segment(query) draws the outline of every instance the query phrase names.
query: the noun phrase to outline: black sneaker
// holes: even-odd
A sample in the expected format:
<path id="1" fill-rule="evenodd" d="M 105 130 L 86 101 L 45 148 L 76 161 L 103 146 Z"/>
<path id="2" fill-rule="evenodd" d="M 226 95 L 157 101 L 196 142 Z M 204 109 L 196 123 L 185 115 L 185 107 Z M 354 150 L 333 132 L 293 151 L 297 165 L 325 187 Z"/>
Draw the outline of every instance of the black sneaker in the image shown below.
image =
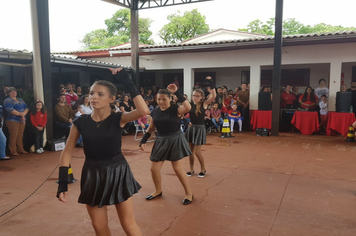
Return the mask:
<path id="1" fill-rule="evenodd" d="M 206 173 L 206 169 L 204 172 L 200 172 L 198 175 L 198 177 L 202 178 L 205 177 Z"/>
<path id="2" fill-rule="evenodd" d="M 186 173 L 188 177 L 192 177 L 190 176 L 194 175 L 194 171 L 192 172 L 188 172 Z"/>

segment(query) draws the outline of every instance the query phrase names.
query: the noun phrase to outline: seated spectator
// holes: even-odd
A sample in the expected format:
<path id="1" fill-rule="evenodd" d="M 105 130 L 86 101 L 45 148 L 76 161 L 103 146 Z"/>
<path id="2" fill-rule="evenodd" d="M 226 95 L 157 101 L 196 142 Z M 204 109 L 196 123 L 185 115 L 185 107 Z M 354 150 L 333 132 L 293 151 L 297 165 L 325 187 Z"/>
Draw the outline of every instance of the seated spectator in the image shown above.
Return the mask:
<path id="1" fill-rule="evenodd" d="M 239 132 L 243 131 L 242 130 L 242 122 L 244 119 L 245 118 L 241 117 L 241 113 L 237 110 L 237 104 L 233 104 L 231 109 L 228 114 L 230 122 L 231 129 L 231 133 L 233 133 L 234 123 L 237 122 L 238 122 L 239 126 Z"/>
<path id="2" fill-rule="evenodd" d="M 129 100 L 129 96 L 127 95 L 123 95 L 123 100 L 120 104 L 120 108 L 121 112 L 129 112 L 134 110 L 134 109 Z M 126 124 L 123 129 L 123 134 L 128 134 L 129 132 L 129 128 L 133 125 L 135 124 L 132 122 L 130 122 Z"/>
<path id="3" fill-rule="evenodd" d="M 139 124 L 141 129 L 145 130 L 149 127 L 151 120 L 151 116 L 149 115 L 145 115 L 147 116 L 144 116 L 138 119 L 138 124 Z"/>
<path id="4" fill-rule="evenodd" d="M 347 92 L 347 87 L 344 83 L 342 86 L 341 84 L 340 91 L 341 92 Z"/>
<path id="5" fill-rule="evenodd" d="M 143 87 L 140 87 L 139 90 L 141 96 L 144 97 L 145 95 L 145 91 Z"/>
<path id="6" fill-rule="evenodd" d="M 67 104 L 66 95 L 62 94 L 60 94 L 58 98 L 58 102 L 54 107 L 54 118 L 56 130 L 56 134 L 57 138 L 68 138 L 69 132 L 72 125 L 72 120 L 74 116 L 74 113 L 70 105 Z"/>
<path id="7" fill-rule="evenodd" d="M 299 98 L 299 102 L 301 105 L 301 107 L 307 110 L 315 110 L 316 104 L 317 106 L 318 98 L 314 93 L 313 90 L 309 85 L 308 87 L 306 87 L 304 94 L 302 94 Z"/>
<path id="8" fill-rule="evenodd" d="M 147 106 L 148 107 L 150 112 L 152 112 L 154 109 L 153 105 L 152 105 L 147 101 L 145 101 Z"/>
<path id="9" fill-rule="evenodd" d="M 152 91 L 151 89 L 147 89 L 147 90 L 144 96 L 143 95 L 144 100 L 149 102 L 151 105 L 154 101 L 154 96 L 152 95 Z"/>
<path id="10" fill-rule="evenodd" d="M 322 95 L 321 97 L 321 101 L 319 102 L 320 112 L 320 120 L 321 118 L 320 129 L 322 131 L 326 131 L 327 122 L 328 118 L 328 108 L 327 97 L 326 95 Z"/>
<path id="11" fill-rule="evenodd" d="M 121 111 L 120 106 L 121 101 L 119 100 L 115 100 L 115 113 L 120 112 Z"/>
<path id="12" fill-rule="evenodd" d="M 28 113 L 29 109 L 25 102 L 21 98 L 17 98 L 17 90 L 13 87 L 9 87 L 7 91 L 8 98 L 4 99 L 4 107 L 6 111 L 5 116 L 5 123 L 8 129 L 9 133 L 9 141 L 8 145 L 10 153 L 10 155 L 15 156 L 27 153 L 23 147 L 23 133 L 25 129 L 26 119 L 26 114 Z"/>
<path id="13" fill-rule="evenodd" d="M 93 110 L 89 103 L 89 98 L 88 96 L 84 96 L 82 100 L 82 104 L 78 107 L 78 111 L 76 112 L 75 116 L 78 117 L 84 114 L 91 114 Z"/>
<path id="14" fill-rule="evenodd" d="M 67 104 L 72 106 L 73 107 L 75 103 L 78 99 L 78 96 L 74 91 L 71 83 L 68 82 L 66 86 L 65 94 L 66 98 Z"/>
<path id="15" fill-rule="evenodd" d="M 211 118 L 210 109 L 206 109 L 205 111 L 204 122 L 205 120 L 206 133 L 209 134 L 211 133 L 212 129 L 213 125 L 214 126 L 212 122 L 210 116 Z"/>
<path id="16" fill-rule="evenodd" d="M 76 89 L 76 93 L 79 98 L 83 95 L 82 91 L 82 87 L 81 86 L 77 86 Z"/>
<path id="17" fill-rule="evenodd" d="M 215 102 L 212 107 L 210 111 L 211 116 L 211 120 L 215 127 L 218 132 L 220 132 L 220 127 L 223 123 L 223 120 L 221 116 L 221 112 L 219 108 L 218 110 L 218 104 L 219 103 Z"/>
<path id="18" fill-rule="evenodd" d="M 280 107 L 282 108 L 286 108 L 287 106 L 291 106 L 295 104 L 295 102 L 296 98 L 294 93 L 292 92 L 291 91 L 291 87 L 290 85 L 286 85 L 285 88 L 285 92 L 284 90 L 281 94 L 281 100 Z"/>

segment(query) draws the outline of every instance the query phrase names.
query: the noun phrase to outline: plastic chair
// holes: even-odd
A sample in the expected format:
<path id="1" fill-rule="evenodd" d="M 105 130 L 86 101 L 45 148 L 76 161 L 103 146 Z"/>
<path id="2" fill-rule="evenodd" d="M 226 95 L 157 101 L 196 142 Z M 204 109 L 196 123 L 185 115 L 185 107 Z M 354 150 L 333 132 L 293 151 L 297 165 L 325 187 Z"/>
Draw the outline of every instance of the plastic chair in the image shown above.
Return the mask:
<path id="1" fill-rule="evenodd" d="M 146 129 L 142 129 L 142 128 L 136 119 L 134 122 L 135 129 L 135 133 L 134 140 L 137 141 L 141 140 L 143 138 L 137 138 L 137 134 L 141 132 L 142 132 L 143 136 L 144 135 L 147 129 L 145 128 Z M 147 141 L 147 142 L 151 142 L 155 140 L 154 139 L 152 140 Z M 156 136 L 152 136 L 150 137 L 154 137 Z"/>

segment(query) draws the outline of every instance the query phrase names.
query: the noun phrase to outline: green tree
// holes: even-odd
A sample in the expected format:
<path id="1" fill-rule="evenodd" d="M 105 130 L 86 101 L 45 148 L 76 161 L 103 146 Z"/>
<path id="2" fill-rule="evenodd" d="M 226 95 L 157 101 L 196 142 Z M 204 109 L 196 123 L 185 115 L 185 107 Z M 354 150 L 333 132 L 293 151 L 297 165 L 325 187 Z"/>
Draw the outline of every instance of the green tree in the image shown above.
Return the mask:
<path id="1" fill-rule="evenodd" d="M 313 26 L 303 24 L 295 20 L 295 18 L 290 18 L 283 21 L 283 34 L 286 35 L 304 34 L 313 33 L 323 33 L 339 31 L 356 30 L 356 27 L 350 27 L 336 26 L 328 25 L 324 23 L 320 23 Z M 248 24 L 247 28 L 240 28 L 237 30 L 247 32 L 263 34 L 270 35 L 274 35 L 274 29 L 275 19 L 271 18 L 265 24 L 261 21 L 259 19 L 252 21 Z"/>
<path id="2" fill-rule="evenodd" d="M 94 49 L 107 48 L 129 42 L 131 39 L 131 15 L 129 9 L 121 9 L 114 14 L 111 18 L 105 20 L 105 23 L 108 29 L 100 29 L 89 32 L 84 37 L 81 41 L 85 49 Z M 152 32 L 148 29 L 153 21 L 148 18 L 139 18 L 139 42 L 143 44 L 154 44 L 154 40 L 150 39 Z"/>
<path id="3" fill-rule="evenodd" d="M 159 37 L 167 44 L 174 44 L 209 32 L 209 26 L 206 22 L 206 17 L 200 14 L 196 8 L 191 11 L 186 11 L 182 16 L 180 11 L 177 11 L 177 13 L 172 14 L 167 17 L 169 23 L 163 26 L 163 28 L 159 32 Z"/>

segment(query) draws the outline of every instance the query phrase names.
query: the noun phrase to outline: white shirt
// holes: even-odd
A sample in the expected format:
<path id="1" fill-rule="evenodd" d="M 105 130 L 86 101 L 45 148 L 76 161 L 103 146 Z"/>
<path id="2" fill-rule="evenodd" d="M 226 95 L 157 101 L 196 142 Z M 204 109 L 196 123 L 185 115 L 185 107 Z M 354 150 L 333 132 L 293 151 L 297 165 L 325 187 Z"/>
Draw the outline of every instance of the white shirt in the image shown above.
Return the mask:
<path id="1" fill-rule="evenodd" d="M 328 111 L 327 107 L 327 103 L 325 103 L 322 101 L 320 101 L 319 104 L 320 110 L 320 114 L 323 115 L 327 115 Z"/>

